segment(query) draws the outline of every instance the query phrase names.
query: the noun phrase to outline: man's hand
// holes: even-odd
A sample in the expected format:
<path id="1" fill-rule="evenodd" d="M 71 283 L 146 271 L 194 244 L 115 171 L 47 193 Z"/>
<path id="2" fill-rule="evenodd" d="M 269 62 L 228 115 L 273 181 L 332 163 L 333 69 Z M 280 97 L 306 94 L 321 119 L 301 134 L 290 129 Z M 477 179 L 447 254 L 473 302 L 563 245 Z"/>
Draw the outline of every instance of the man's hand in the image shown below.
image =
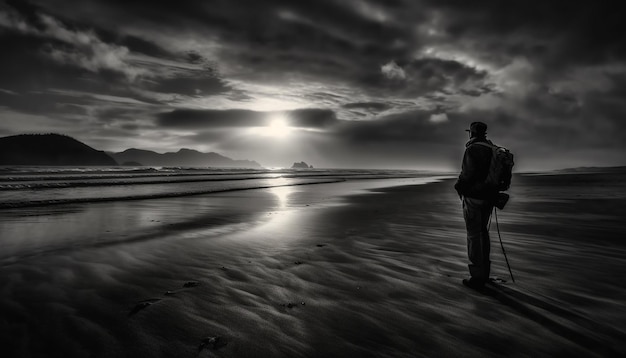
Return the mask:
<path id="1" fill-rule="evenodd" d="M 463 195 L 461 193 L 461 185 L 460 181 L 457 181 L 454 186 L 454 188 L 459 196 L 460 199 L 463 200 Z"/>

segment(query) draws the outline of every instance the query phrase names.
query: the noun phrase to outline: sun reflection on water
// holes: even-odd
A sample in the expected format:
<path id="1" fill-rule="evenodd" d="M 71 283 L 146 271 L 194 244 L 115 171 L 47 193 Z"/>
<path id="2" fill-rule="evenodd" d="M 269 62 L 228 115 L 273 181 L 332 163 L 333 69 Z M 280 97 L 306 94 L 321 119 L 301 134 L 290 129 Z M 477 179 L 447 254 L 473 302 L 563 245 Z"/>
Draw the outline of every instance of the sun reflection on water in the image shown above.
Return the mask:
<path id="1" fill-rule="evenodd" d="M 274 194 L 278 201 L 278 207 L 281 209 L 286 209 L 288 202 L 288 197 L 294 190 L 292 186 L 278 186 L 269 188 L 270 193 Z M 274 184 L 279 185 L 285 185 L 289 184 L 289 180 L 285 178 L 274 178 Z"/>

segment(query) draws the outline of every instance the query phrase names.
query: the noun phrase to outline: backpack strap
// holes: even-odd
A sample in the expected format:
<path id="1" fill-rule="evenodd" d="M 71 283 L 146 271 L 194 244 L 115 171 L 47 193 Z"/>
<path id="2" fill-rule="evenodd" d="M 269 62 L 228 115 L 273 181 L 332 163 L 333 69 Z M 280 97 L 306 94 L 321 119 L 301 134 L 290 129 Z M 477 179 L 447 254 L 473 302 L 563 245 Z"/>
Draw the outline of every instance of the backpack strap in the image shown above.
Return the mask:
<path id="1" fill-rule="evenodd" d="M 492 149 L 497 149 L 498 147 L 494 145 L 484 142 L 474 142 L 476 143 L 472 143 L 471 145 L 475 145 L 476 144 L 480 145 L 485 146 Z"/>

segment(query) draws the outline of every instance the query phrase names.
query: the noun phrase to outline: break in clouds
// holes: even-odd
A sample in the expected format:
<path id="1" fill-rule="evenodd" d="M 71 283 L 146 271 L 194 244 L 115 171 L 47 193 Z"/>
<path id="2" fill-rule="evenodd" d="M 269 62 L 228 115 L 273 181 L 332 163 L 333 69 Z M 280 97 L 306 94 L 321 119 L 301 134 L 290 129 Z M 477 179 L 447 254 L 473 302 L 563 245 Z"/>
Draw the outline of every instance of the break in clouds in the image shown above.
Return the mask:
<path id="1" fill-rule="evenodd" d="M 63 132 L 99 149 L 117 151 L 135 147 L 162 152 L 186 147 L 254 160 L 268 166 L 285 166 L 296 160 L 312 161 L 319 167 L 373 167 L 380 166 L 456 169 L 462 153 L 466 127 L 474 119 L 489 123 L 489 137 L 514 151 L 521 169 L 620 164 L 625 148 L 626 43 L 621 38 L 626 29 L 616 11 L 603 2 L 581 1 L 576 2 L 379 0 L 261 1 L 152 2 L 39 0 L 0 3 L 0 35 L 4 50 L 0 62 L 0 135 L 37 132 Z M 254 129 L 270 125 L 278 117 L 291 127 L 288 137 L 274 138 Z"/>

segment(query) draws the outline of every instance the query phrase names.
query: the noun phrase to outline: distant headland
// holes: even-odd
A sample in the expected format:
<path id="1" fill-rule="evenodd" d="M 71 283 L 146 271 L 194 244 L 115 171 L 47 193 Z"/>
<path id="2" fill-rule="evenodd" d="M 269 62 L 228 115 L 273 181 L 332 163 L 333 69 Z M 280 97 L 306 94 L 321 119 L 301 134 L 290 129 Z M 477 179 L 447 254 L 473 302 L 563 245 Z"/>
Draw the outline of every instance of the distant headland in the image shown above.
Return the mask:
<path id="1" fill-rule="evenodd" d="M 131 148 L 122 152 L 114 153 L 107 153 L 120 163 L 139 163 L 145 166 L 175 166 L 198 167 L 221 167 L 244 168 L 259 168 L 262 166 L 255 161 L 247 160 L 235 160 L 224 156 L 214 152 L 205 153 L 190 149 L 181 149 L 177 152 L 158 153 L 153 151 Z"/>
<path id="2" fill-rule="evenodd" d="M 0 138 L 0 165 L 9 166 L 13 165 L 50 166 L 116 166 L 120 165 L 145 166 L 175 166 L 200 167 L 261 168 L 261 164 L 251 160 L 235 160 L 213 152 L 205 153 L 190 149 L 181 149 L 177 152 L 164 153 L 162 154 L 151 151 L 132 148 L 119 153 L 99 151 L 71 137 L 60 134 L 22 134 Z"/>
<path id="3" fill-rule="evenodd" d="M 57 134 L 26 134 L 0 138 L 0 165 L 32 165 L 37 166 L 41 165 L 50 166 L 116 166 L 118 163 L 110 156 L 103 151 L 99 151 L 75 139 L 68 136 Z"/>

